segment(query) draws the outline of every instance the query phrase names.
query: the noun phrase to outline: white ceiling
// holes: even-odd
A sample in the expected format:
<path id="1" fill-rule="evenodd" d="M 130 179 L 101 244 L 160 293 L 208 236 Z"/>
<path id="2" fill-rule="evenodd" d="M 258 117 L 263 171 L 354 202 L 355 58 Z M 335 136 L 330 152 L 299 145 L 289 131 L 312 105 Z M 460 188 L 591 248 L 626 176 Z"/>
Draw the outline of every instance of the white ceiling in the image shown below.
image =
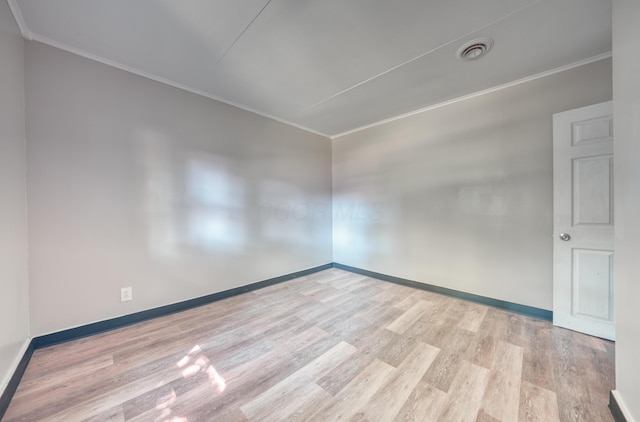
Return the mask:
<path id="1" fill-rule="evenodd" d="M 329 136 L 333 136 L 397 116 L 547 71 L 608 54 L 611 49 L 611 0 L 135 0 L 8 0 L 25 37 L 59 47 Z M 482 60 L 465 62 L 455 59 L 455 52 L 462 43 L 481 36 L 494 38 L 495 46 Z"/>

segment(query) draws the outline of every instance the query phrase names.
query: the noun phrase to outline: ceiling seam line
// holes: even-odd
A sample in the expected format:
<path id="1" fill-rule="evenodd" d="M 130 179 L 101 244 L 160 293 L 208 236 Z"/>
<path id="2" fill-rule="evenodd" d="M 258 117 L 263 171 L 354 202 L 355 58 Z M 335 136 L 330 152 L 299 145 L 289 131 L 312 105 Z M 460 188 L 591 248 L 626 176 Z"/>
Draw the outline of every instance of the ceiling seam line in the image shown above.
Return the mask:
<path id="1" fill-rule="evenodd" d="M 216 64 L 220 63 L 227 54 L 236 44 L 262 13 L 267 7 L 270 4 L 271 0 L 268 0 L 267 2 L 251 21 L 249 23 L 236 38 L 229 46 L 220 57 L 216 63 Z"/>
<path id="2" fill-rule="evenodd" d="M 419 114 L 450 105 L 509 88 L 569 70 L 612 57 L 612 52 L 609 51 L 589 58 L 558 67 L 532 75 L 517 79 L 516 80 L 469 94 L 447 100 L 425 107 L 363 125 L 331 136 L 332 140 L 358 132 L 406 118 Z"/>
<path id="3" fill-rule="evenodd" d="M 434 52 L 446 47 L 468 36 L 495 24 L 539 3 L 541 0 L 536 0 L 536 1 L 520 8 L 510 13 L 492 21 L 443 44 L 421 54 L 402 63 L 392 67 L 384 71 L 345 89 L 331 96 L 317 102 L 309 106 L 302 111 L 305 112 L 341 95 L 382 76 Z"/>

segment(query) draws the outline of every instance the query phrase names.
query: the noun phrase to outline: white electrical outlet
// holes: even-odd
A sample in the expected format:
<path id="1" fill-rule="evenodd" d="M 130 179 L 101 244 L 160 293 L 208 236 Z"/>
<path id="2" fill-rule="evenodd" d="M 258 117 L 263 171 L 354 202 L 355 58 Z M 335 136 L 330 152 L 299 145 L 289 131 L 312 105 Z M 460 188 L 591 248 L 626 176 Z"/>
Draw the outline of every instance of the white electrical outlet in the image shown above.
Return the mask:
<path id="1" fill-rule="evenodd" d="M 132 296 L 132 287 L 123 287 L 125 288 L 121 288 L 121 302 L 131 301 L 133 299 Z"/>

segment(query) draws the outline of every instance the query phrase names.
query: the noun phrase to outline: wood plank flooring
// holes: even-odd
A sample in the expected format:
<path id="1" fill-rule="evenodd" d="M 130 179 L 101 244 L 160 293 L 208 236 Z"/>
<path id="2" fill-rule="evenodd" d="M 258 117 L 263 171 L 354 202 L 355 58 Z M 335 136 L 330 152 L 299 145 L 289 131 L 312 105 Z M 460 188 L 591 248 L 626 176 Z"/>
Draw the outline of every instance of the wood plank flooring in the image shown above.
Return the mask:
<path id="1" fill-rule="evenodd" d="M 36 351 L 3 420 L 8 421 L 121 421 L 188 422 L 207 421 L 503 421 L 613 421 L 607 406 L 610 389 L 614 388 L 614 343 L 554 327 L 550 323 L 473 303 L 372 279 L 334 268 L 212 304 L 102 334 Z"/>

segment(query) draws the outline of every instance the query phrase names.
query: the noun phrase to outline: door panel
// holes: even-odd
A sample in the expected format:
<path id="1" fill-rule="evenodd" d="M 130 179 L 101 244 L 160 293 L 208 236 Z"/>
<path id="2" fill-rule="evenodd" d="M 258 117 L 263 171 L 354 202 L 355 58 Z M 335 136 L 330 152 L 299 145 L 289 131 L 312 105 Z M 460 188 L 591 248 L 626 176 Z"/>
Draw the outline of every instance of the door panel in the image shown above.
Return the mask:
<path id="1" fill-rule="evenodd" d="M 615 339 L 615 314 L 613 306 L 614 287 L 613 276 L 614 255 L 613 238 L 613 153 L 612 108 L 611 101 L 553 115 L 554 200 L 554 324 L 604 338 Z"/>
<path id="2" fill-rule="evenodd" d="M 612 192 L 613 162 L 613 156 L 609 154 L 591 157 L 579 158 L 572 160 L 573 172 L 573 225 L 613 225 Z"/>
<path id="3" fill-rule="evenodd" d="M 594 318 L 606 321 L 613 321 L 612 303 L 602 298 L 612 298 L 613 276 L 613 251 L 573 249 L 573 291 L 572 306 L 573 314 L 582 317 Z"/>
<path id="4" fill-rule="evenodd" d="M 572 145 L 576 146 L 582 144 L 604 142 L 610 142 L 613 138 L 612 127 L 613 129 L 612 116 L 609 115 L 600 117 L 572 122 Z"/>

